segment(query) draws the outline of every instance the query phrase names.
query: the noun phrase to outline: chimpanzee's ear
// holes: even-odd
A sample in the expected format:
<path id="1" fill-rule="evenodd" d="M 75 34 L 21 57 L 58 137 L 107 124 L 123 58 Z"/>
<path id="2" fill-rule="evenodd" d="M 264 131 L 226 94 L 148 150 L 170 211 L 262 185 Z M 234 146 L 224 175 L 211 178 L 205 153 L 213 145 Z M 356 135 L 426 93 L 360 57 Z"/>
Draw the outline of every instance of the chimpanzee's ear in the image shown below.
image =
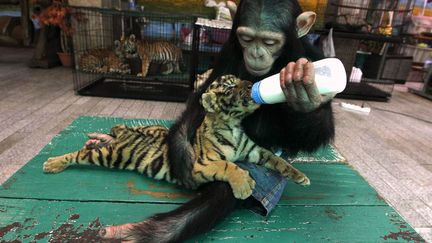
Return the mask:
<path id="1" fill-rule="evenodd" d="M 232 19 L 234 19 L 234 17 L 237 11 L 237 6 L 235 2 L 231 1 L 227 1 L 226 4 L 226 5 L 230 12 L 231 18 Z"/>
<path id="2" fill-rule="evenodd" d="M 304 12 L 297 17 L 296 22 L 297 32 L 298 38 L 305 36 L 309 31 L 315 22 L 316 20 L 316 13 L 311 11 L 308 11 Z"/>
<path id="3" fill-rule="evenodd" d="M 207 93 L 203 93 L 201 97 L 201 103 L 206 111 L 209 113 L 214 113 L 219 111 L 220 110 L 218 105 L 217 102 L 217 95 L 213 92 L 205 92 Z"/>

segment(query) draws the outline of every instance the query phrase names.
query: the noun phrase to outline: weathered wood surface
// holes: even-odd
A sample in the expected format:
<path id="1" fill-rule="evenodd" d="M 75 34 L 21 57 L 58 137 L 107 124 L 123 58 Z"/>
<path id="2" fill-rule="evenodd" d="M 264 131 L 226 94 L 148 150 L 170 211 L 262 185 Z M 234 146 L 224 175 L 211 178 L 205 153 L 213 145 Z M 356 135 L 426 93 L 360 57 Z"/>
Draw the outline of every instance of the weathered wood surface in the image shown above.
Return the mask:
<path id="1" fill-rule="evenodd" d="M 100 241 L 96 231 L 103 225 L 137 221 L 153 214 L 170 210 L 194 196 L 194 191 L 183 190 L 165 182 L 156 182 L 133 172 L 115 171 L 94 166 L 73 166 L 58 174 L 43 174 L 41 165 L 48 157 L 62 154 L 81 148 L 86 139 L 85 134 L 92 131 L 107 132 L 113 124 L 146 125 L 155 124 L 169 126 L 172 122 L 163 120 L 124 119 L 118 118 L 80 117 L 58 135 L 35 157 L 8 180 L 0 186 L 0 209 L 3 216 L 1 221 L 0 234 L 6 240 L 72 241 Z M 318 242 L 324 240 L 333 242 L 344 241 L 397 241 L 404 242 L 424 240 L 350 167 L 346 163 L 309 162 L 303 163 L 296 163 L 295 166 L 307 174 L 313 183 L 310 187 L 303 187 L 292 183 L 288 185 L 276 210 L 267 218 L 259 216 L 247 210 L 239 210 L 212 231 L 199 237 L 195 241 L 206 241 L 225 240 L 266 242 L 271 239 L 281 241 L 299 241 Z M 326 157 L 334 157 L 333 147 L 327 147 L 320 155 Z M 358 224 L 359 219 L 368 224 Z"/>
<path id="2" fill-rule="evenodd" d="M 214 229 L 210 232 L 190 240 L 190 242 L 317 242 L 423 242 L 421 238 L 390 206 L 303 206 L 278 206 L 269 217 L 263 217 L 244 209 L 237 210 Z M 112 203 L 102 202 L 66 202 L 31 200 L 0 199 L 0 211 L 3 215 L 0 219 L 0 239 L 7 241 L 18 240 L 28 242 L 35 240 L 39 242 L 102 242 L 97 233 L 100 226 L 138 221 L 153 214 L 173 210 L 178 205 L 162 204 Z"/>
<path id="3" fill-rule="evenodd" d="M 53 69 L 28 69 L 25 63 L 32 57 L 32 49 L 0 48 L 0 183 L 4 182 L 14 173 L 30 160 L 58 133 L 79 116 L 83 115 L 98 116 L 112 116 L 121 106 L 130 108 L 125 112 L 118 112 L 122 117 L 160 119 L 173 119 L 179 115 L 184 108 L 184 104 L 168 102 L 161 106 L 155 105 L 162 102 L 75 96 L 72 89 L 72 74 L 70 70 L 61 67 Z M 348 161 L 368 182 L 389 203 L 427 240 L 432 242 L 432 159 L 432 133 L 430 124 L 412 118 L 378 110 L 373 108 L 369 117 L 343 111 L 335 103 L 336 131 L 335 145 Z M 368 102 L 375 107 L 406 113 L 427 120 L 432 118 L 432 103 L 409 93 L 394 91 L 391 101 L 387 103 Z M 361 102 L 348 101 L 354 103 L 361 104 Z"/>

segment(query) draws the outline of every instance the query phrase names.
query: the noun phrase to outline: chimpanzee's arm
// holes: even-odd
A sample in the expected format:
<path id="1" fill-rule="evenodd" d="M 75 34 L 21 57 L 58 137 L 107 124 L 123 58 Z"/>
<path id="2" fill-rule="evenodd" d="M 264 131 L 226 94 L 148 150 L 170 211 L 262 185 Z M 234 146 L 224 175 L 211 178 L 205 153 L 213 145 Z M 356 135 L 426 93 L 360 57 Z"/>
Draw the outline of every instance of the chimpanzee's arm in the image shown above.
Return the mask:
<path id="1" fill-rule="evenodd" d="M 322 105 L 314 111 L 306 113 L 296 112 L 286 104 L 270 105 L 264 105 L 257 111 L 243 121 L 243 126 L 250 137 L 261 146 L 269 148 L 274 146 L 288 149 L 292 152 L 305 151 L 311 152 L 328 143 L 333 139 L 335 133 L 331 102 Z"/>

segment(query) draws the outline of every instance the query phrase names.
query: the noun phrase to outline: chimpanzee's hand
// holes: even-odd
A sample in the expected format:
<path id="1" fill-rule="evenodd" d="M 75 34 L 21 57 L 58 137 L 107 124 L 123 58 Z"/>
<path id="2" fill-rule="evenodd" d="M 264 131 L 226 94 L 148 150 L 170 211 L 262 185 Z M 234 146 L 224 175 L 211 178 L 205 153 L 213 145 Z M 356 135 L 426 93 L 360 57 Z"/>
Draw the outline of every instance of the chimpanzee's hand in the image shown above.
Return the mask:
<path id="1" fill-rule="evenodd" d="M 94 149 L 99 148 L 99 149 L 107 145 L 112 143 L 114 140 L 114 139 L 111 135 L 102 133 L 89 133 L 87 135 L 89 139 L 85 144 L 85 147 L 88 149 Z"/>
<path id="2" fill-rule="evenodd" d="M 295 110 L 301 112 L 310 112 L 318 108 L 321 104 L 326 102 L 333 98 L 333 95 L 328 95 L 324 96 L 320 95 L 315 80 L 315 75 L 313 63 L 308 61 L 306 58 L 301 58 L 294 62 L 290 62 L 280 72 L 280 85 L 287 99 L 287 103 Z"/>

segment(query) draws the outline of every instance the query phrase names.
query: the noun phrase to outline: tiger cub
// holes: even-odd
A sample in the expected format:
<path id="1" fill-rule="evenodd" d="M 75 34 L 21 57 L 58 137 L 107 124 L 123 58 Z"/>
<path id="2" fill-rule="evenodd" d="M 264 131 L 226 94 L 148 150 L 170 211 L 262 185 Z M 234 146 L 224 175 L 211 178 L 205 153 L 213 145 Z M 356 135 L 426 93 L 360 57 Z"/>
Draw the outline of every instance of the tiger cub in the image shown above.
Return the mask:
<path id="1" fill-rule="evenodd" d="M 96 49 L 92 49 L 88 51 L 81 56 L 79 60 L 79 69 L 83 71 L 97 73 L 113 73 L 126 74 L 130 73 L 130 69 L 128 64 L 124 63 L 122 59 L 118 55 L 116 50 L 114 51 L 109 49 L 101 48 Z"/>
<path id="2" fill-rule="evenodd" d="M 121 44 L 121 49 L 124 54 L 125 58 L 140 57 L 142 64 L 141 68 L 141 72 L 137 76 L 146 77 L 149 69 L 150 63 L 164 64 L 167 69 L 161 72 L 162 75 L 167 75 L 173 73 L 181 73 L 180 67 L 180 63 L 182 59 L 182 50 L 172 43 L 167 41 L 157 41 L 137 40 L 135 35 L 131 34 L 128 38 L 121 38 L 120 42 Z"/>
<path id="3" fill-rule="evenodd" d="M 206 115 L 202 123 L 196 132 L 195 138 L 191 148 L 195 161 L 191 173 L 195 181 L 199 184 L 217 180 L 228 182 L 232 188 L 234 196 L 240 199 L 244 199 L 250 196 L 255 185 L 255 181 L 250 177 L 248 172 L 238 167 L 233 161 L 241 160 L 259 164 L 279 172 L 284 176 L 302 185 L 309 185 L 310 181 L 306 176 L 283 159 L 274 155 L 272 152 L 257 145 L 246 135 L 241 126 L 241 120 L 256 110 L 260 106 L 253 102 L 250 96 L 251 82 L 243 81 L 231 75 L 225 75 L 213 82 L 201 98 L 201 103 L 206 111 Z M 113 139 L 100 146 L 84 146 L 81 150 L 60 156 L 49 158 L 42 167 L 45 172 L 57 173 L 62 171 L 72 164 L 92 164 L 112 168 L 135 170 L 152 178 L 180 184 L 170 173 L 170 163 L 168 159 L 168 149 L 166 140 L 168 129 L 161 126 L 142 126 L 130 127 L 123 125 L 117 125 L 112 128 L 110 134 L 105 136 Z"/>

